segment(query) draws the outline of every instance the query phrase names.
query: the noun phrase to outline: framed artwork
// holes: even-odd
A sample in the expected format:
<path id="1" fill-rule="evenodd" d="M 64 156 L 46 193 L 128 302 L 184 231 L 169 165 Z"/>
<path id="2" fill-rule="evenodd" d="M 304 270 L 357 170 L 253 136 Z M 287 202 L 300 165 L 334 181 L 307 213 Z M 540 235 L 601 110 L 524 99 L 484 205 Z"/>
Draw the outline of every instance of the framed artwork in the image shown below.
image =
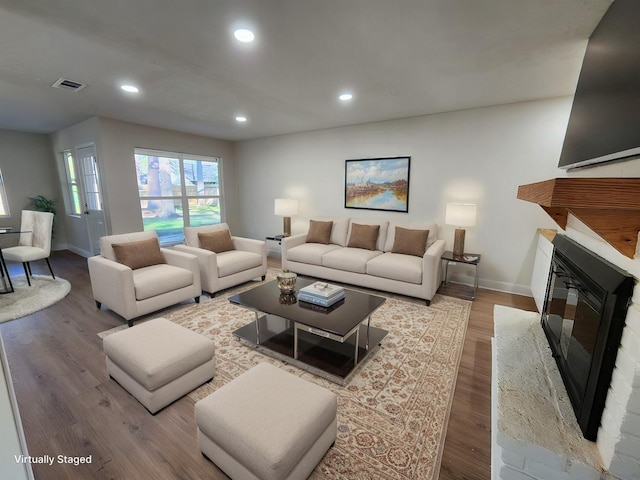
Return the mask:
<path id="1" fill-rule="evenodd" d="M 345 160 L 345 208 L 404 212 L 408 211 L 410 161 L 411 157 L 407 156 L 397 157 Z"/>

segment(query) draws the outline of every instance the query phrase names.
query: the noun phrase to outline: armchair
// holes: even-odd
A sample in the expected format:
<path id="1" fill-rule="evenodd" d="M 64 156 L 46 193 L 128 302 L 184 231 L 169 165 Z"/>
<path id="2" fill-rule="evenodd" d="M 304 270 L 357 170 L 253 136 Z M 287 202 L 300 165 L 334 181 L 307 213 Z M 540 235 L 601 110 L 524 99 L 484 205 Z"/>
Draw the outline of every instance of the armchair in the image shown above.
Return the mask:
<path id="1" fill-rule="evenodd" d="M 208 234 L 227 231 L 230 237 L 229 226 L 225 223 L 196 227 L 184 227 L 185 245 L 176 245 L 174 250 L 195 255 L 198 259 L 202 289 L 212 297 L 217 292 L 260 277 L 264 280 L 266 276 L 267 266 L 266 242 L 258 240 L 231 236 L 231 249 L 217 253 L 202 247 L 199 234 Z"/>
<path id="2" fill-rule="evenodd" d="M 133 323 L 133 319 L 192 298 L 199 304 L 201 288 L 197 257 L 170 249 L 160 248 L 160 253 L 152 249 L 161 262 L 145 266 L 139 263 L 146 253 L 139 250 L 130 256 L 137 265 L 130 266 L 122 263 L 123 259 L 122 248 L 129 249 L 133 246 L 145 245 L 158 239 L 155 231 L 140 232 L 106 236 L 100 239 L 101 254 L 87 259 L 93 295 L 96 305 L 100 309 L 103 304 L 127 320 L 130 327 Z"/>

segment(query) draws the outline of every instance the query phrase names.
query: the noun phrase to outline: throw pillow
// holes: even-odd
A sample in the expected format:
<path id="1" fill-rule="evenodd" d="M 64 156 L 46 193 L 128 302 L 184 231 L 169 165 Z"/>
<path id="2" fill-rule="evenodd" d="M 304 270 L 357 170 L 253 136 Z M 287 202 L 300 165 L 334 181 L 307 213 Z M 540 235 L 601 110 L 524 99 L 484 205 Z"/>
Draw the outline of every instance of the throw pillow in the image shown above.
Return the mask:
<path id="1" fill-rule="evenodd" d="M 418 230 L 395 227 L 395 235 L 394 244 L 392 249 L 392 253 L 398 253 L 423 257 L 426 250 L 426 246 L 429 230 Z"/>
<path id="2" fill-rule="evenodd" d="M 233 250 L 235 250 L 229 230 L 222 230 L 218 231 L 205 233 L 197 233 L 201 248 L 217 253 Z"/>
<path id="3" fill-rule="evenodd" d="M 332 221 L 320 221 L 310 220 L 309 224 L 309 228 L 306 239 L 306 243 L 314 243 L 329 244 L 333 223 Z"/>
<path id="4" fill-rule="evenodd" d="M 347 247 L 360 248 L 371 250 L 375 250 L 380 225 L 364 225 L 352 223 L 351 228 L 351 232 L 347 246 Z"/>
<path id="5" fill-rule="evenodd" d="M 117 244 L 112 244 L 113 249 L 116 261 L 127 266 L 132 269 L 136 269 L 159 264 L 165 264 L 166 261 L 160 249 L 159 243 L 157 238 L 150 238 L 150 239 Z"/>

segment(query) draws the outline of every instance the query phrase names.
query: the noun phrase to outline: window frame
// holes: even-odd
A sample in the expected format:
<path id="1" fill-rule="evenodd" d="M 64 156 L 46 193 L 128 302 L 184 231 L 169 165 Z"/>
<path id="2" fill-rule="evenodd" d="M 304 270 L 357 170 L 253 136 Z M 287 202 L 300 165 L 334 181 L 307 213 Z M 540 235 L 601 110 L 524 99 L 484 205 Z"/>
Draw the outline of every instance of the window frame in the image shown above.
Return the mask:
<path id="1" fill-rule="evenodd" d="M 0 170 L 0 218 L 10 218 L 11 214 L 6 190 L 1 169 Z"/>
<path id="2" fill-rule="evenodd" d="M 140 196 L 140 190 L 138 192 L 141 219 L 143 219 L 143 230 L 144 228 L 144 220 L 141 201 L 151 201 L 156 200 L 180 202 L 182 213 L 183 228 L 186 226 L 191 226 L 191 220 L 189 206 L 189 200 L 198 199 L 217 199 L 219 207 L 219 223 L 225 222 L 224 197 L 222 185 L 223 181 L 222 165 L 223 161 L 222 157 L 207 156 L 177 152 L 135 147 L 133 154 L 134 166 L 135 164 L 137 155 L 156 156 L 178 160 L 180 179 L 180 185 L 181 195 L 149 196 Z M 217 163 L 218 185 L 218 195 L 209 194 L 205 195 L 189 195 L 187 191 L 187 180 L 185 174 L 185 160 L 191 160 L 214 163 Z M 177 242 L 172 242 L 163 241 L 159 234 L 161 246 L 170 245 L 180 243 L 181 240 Z M 136 187 L 140 186 L 139 185 L 136 171 Z"/>

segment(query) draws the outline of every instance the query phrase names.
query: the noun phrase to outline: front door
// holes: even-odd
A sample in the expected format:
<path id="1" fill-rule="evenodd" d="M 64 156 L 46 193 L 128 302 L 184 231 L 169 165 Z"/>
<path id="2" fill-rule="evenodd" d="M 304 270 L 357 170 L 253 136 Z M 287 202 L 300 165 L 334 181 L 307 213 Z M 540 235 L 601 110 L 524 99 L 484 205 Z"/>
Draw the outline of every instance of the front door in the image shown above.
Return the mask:
<path id="1" fill-rule="evenodd" d="M 83 213 L 86 220 L 91 251 L 92 256 L 100 253 L 99 239 L 107 234 L 100 184 L 99 170 L 95 146 L 91 145 L 77 149 L 78 164 L 82 179 L 82 189 L 84 204 L 84 208 Z"/>

